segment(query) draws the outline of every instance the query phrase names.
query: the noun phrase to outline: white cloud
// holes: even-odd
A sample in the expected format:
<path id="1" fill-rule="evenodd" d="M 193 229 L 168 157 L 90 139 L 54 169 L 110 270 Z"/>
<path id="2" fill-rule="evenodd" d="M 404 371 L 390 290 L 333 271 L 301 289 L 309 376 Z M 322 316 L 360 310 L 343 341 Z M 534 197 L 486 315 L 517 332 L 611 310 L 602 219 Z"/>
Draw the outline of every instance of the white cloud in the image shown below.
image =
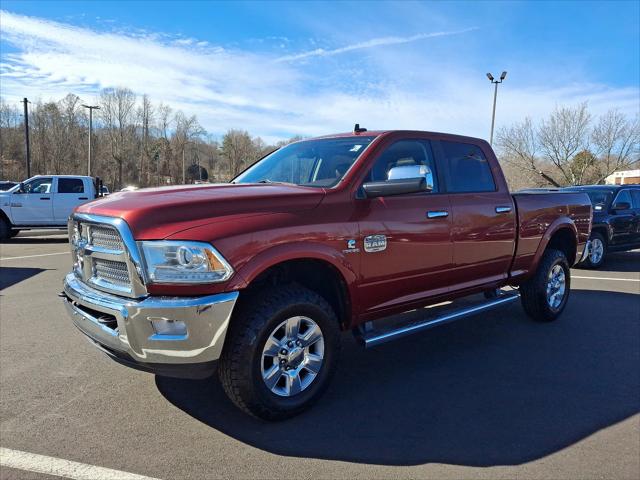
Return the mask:
<path id="1" fill-rule="evenodd" d="M 174 38 L 158 33 L 122 33 L 104 32 L 1 11 L 1 42 L 11 45 L 16 51 L 4 54 L 0 64 L 1 94 L 11 101 L 27 96 L 31 99 L 58 99 L 71 92 L 92 101 L 101 88 L 127 86 L 138 94 L 149 94 L 153 102 L 163 102 L 188 114 L 196 114 L 205 128 L 217 135 L 231 128 L 244 128 L 269 140 L 300 134 L 309 136 L 348 130 L 357 122 L 371 129 L 404 128 L 445 131 L 488 137 L 492 92 L 484 73 L 463 68 L 464 61 L 455 55 L 456 64 L 439 64 L 430 53 L 437 46 L 429 42 L 413 50 L 410 43 L 436 36 L 446 38 L 462 31 L 373 39 L 327 50 L 317 50 L 289 55 L 288 61 L 305 58 L 306 62 L 284 61 L 281 54 L 222 48 L 198 39 L 184 37 Z M 545 115 L 557 104 L 570 104 L 586 100 L 595 114 L 616 106 L 632 115 L 637 111 L 638 87 L 617 88 L 587 82 L 550 85 L 522 85 L 517 78 L 527 78 L 527 72 L 510 70 L 509 79 L 500 87 L 497 120 L 498 125 L 521 119 L 527 115 L 538 117 Z M 370 47 L 367 57 L 351 53 Z M 436 48 L 444 48 L 441 41 Z"/>
<path id="2" fill-rule="evenodd" d="M 280 57 L 276 61 L 291 61 L 309 58 L 319 56 L 331 56 L 362 49 L 366 49 L 376 47 L 396 45 L 410 43 L 426 39 L 438 37 L 456 35 L 469 32 L 477 29 L 477 27 L 473 27 L 467 29 L 455 31 L 445 32 L 421 33 L 406 37 L 390 36 L 372 39 L 333 49 L 325 50 L 327 49 L 319 48 L 309 51 Z"/>

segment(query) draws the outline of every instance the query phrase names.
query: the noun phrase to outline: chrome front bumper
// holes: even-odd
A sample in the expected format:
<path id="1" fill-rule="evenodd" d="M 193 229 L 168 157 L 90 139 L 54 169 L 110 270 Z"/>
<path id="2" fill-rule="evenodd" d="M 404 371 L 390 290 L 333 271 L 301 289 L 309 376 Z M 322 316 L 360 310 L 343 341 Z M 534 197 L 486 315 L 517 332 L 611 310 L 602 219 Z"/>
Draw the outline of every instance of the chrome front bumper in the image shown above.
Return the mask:
<path id="1" fill-rule="evenodd" d="M 162 366 L 169 366 L 171 370 L 196 364 L 209 364 L 220 357 L 231 315 L 239 294 L 235 292 L 199 297 L 149 297 L 138 300 L 116 296 L 93 289 L 78 280 L 71 272 L 64 280 L 64 290 L 61 295 L 67 310 L 77 328 L 103 350 L 115 359 L 135 367 L 138 363 L 142 370 L 160 371 Z M 153 328 L 152 321 L 169 320 L 183 322 L 186 326 L 186 335 L 159 335 Z"/>

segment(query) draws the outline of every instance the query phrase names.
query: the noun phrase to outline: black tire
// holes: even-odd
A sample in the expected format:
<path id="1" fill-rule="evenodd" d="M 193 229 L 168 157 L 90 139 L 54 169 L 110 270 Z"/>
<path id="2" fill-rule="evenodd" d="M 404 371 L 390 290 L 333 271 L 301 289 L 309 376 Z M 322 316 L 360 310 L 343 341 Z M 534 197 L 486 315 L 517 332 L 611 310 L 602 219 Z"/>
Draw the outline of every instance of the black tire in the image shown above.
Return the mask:
<path id="1" fill-rule="evenodd" d="M 0 241 L 5 241 L 11 238 L 11 225 L 8 221 L 7 219 L 0 217 Z"/>
<path id="2" fill-rule="evenodd" d="M 280 420 L 297 415 L 314 404 L 323 394 L 335 372 L 341 347 L 339 325 L 335 313 L 325 299 L 316 293 L 297 284 L 293 283 L 277 288 L 270 288 L 257 294 L 249 294 L 238 306 L 237 312 L 233 316 L 219 365 L 219 378 L 226 393 L 236 406 L 254 416 L 267 420 Z M 324 359 L 318 372 L 309 385 L 300 392 L 290 396 L 279 396 L 268 388 L 262 377 L 262 355 L 265 344 L 273 331 L 284 321 L 294 316 L 303 316 L 312 319 L 321 330 L 324 342 Z"/>
<path id="3" fill-rule="evenodd" d="M 565 255 L 562 251 L 554 249 L 547 249 L 544 253 L 542 258 L 534 275 L 520 286 L 521 300 L 524 309 L 528 316 L 536 321 L 545 322 L 550 322 L 556 320 L 565 308 L 570 292 L 570 270 L 568 262 Z M 552 270 L 558 265 L 562 268 L 565 279 L 564 290 L 560 303 L 556 306 L 552 306 L 547 298 L 547 287 Z"/>
<path id="4" fill-rule="evenodd" d="M 602 253 L 598 261 L 592 261 L 591 251 L 585 260 L 579 264 L 579 267 L 589 269 L 597 269 L 601 267 L 604 263 L 606 258 L 608 246 L 606 241 L 604 237 L 601 233 L 597 232 L 592 232 L 590 239 L 593 246 L 597 241 L 602 247 Z"/>

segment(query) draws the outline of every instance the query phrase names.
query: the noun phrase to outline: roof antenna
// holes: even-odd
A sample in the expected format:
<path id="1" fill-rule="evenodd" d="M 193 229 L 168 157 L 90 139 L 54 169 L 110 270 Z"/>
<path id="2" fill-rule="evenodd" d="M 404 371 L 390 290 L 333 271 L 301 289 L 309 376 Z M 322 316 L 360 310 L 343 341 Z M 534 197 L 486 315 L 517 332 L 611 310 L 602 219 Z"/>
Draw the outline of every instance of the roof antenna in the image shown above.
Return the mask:
<path id="1" fill-rule="evenodd" d="M 368 131 L 367 130 L 366 128 L 362 128 L 361 129 L 360 124 L 356 123 L 354 127 L 354 133 L 356 134 L 364 132 Z"/>

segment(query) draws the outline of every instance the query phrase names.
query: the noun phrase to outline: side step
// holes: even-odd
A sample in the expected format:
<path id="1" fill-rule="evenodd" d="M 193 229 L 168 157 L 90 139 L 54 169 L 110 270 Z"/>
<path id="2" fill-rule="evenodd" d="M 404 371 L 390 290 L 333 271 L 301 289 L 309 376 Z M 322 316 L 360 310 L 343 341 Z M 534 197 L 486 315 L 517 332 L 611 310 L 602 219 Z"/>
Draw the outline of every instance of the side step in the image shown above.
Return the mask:
<path id="1" fill-rule="evenodd" d="M 444 324 L 493 309 L 497 307 L 511 303 L 519 299 L 520 295 L 518 292 L 501 293 L 498 297 L 486 300 L 482 303 L 452 311 L 440 316 L 413 323 L 394 329 L 378 331 L 373 330 L 361 329 L 357 336 L 360 343 L 367 348 L 371 347 L 394 340 L 440 325 Z"/>

